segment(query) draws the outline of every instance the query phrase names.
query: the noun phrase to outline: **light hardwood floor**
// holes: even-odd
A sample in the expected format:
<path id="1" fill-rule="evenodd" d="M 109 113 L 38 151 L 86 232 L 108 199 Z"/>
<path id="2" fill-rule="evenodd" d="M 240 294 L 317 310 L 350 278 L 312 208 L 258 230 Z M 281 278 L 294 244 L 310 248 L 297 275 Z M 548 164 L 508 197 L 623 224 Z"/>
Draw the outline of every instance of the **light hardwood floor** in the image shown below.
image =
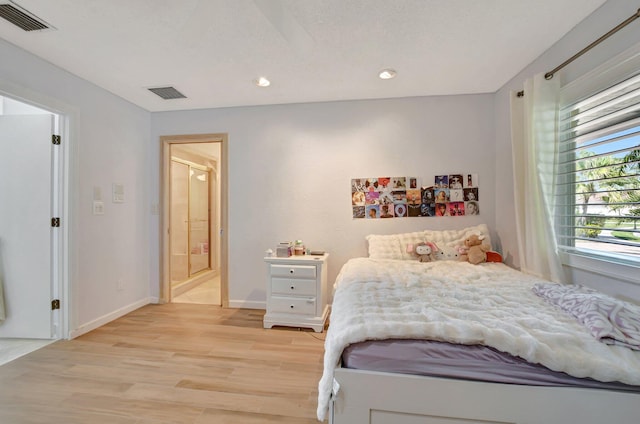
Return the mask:
<path id="1" fill-rule="evenodd" d="M 325 333 L 283 328 L 262 329 L 262 310 L 226 309 L 214 305 L 166 304 L 146 306 L 100 328 L 73 340 L 59 341 L 0 367 L 0 423 L 129 424 L 190 423 L 196 424 L 213 423 L 229 424 L 286 423 L 307 424 L 316 423 L 317 384 L 322 372 L 323 340 Z"/>

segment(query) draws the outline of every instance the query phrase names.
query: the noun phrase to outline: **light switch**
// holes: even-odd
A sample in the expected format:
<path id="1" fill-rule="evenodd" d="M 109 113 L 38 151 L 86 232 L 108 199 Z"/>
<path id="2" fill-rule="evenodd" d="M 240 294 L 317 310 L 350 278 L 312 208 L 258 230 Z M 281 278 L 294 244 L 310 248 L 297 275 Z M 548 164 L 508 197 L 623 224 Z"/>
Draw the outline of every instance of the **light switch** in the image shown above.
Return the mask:
<path id="1" fill-rule="evenodd" d="M 112 187 L 113 197 L 113 203 L 124 203 L 124 185 L 120 183 L 113 183 Z"/>
<path id="2" fill-rule="evenodd" d="M 104 203 L 101 201 L 93 201 L 93 215 L 104 215 Z"/>

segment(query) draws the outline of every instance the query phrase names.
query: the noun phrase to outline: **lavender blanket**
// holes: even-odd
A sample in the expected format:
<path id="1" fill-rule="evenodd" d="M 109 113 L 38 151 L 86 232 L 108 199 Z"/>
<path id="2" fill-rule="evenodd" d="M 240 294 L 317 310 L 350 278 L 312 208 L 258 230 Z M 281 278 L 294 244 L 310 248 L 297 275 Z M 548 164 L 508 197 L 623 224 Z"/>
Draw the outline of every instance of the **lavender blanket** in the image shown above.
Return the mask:
<path id="1" fill-rule="evenodd" d="M 634 350 L 640 350 L 640 306 L 625 302 L 589 288 L 579 285 L 573 285 L 549 283 L 540 283 L 533 286 L 534 293 L 573 316 L 588 329 L 595 338 L 606 344 L 624 346 Z"/>

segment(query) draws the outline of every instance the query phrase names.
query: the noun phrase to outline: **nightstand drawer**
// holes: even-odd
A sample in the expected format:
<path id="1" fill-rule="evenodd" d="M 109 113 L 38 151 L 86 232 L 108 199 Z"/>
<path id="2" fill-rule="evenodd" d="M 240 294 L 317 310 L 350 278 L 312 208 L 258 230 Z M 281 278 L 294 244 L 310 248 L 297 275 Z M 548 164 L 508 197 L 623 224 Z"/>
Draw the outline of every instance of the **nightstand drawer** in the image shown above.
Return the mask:
<path id="1" fill-rule="evenodd" d="M 316 267 L 309 265 L 282 265 L 272 264 L 270 268 L 270 272 L 271 276 L 280 277 L 312 278 L 316 278 Z"/>
<path id="2" fill-rule="evenodd" d="M 311 296 L 316 296 L 316 281 L 314 280 L 295 279 L 277 278 L 272 278 L 271 283 L 271 293 L 278 294 L 302 295 Z"/>
<path id="3" fill-rule="evenodd" d="M 301 298 L 289 297 L 271 296 L 270 311 L 276 313 L 302 314 L 307 315 L 314 315 L 316 311 L 316 303 L 315 298 Z"/>

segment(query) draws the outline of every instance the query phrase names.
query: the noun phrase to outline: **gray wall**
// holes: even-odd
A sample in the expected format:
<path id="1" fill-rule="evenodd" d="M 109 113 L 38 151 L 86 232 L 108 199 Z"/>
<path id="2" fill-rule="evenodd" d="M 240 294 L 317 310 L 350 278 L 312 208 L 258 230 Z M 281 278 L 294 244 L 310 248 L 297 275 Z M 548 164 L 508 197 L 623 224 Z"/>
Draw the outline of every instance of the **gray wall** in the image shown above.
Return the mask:
<path id="1" fill-rule="evenodd" d="M 152 169 L 152 202 L 160 202 L 159 169 L 161 151 L 159 138 L 163 135 L 224 132 L 229 134 L 229 298 L 231 306 L 264 307 L 266 278 L 263 259 L 265 250 L 274 247 L 279 241 L 301 239 L 309 246 L 330 252 L 328 280 L 333 281 L 341 266 L 351 257 L 366 255 L 365 235 L 373 233 L 390 233 L 439 228 L 453 228 L 485 222 L 493 229 L 495 209 L 494 146 L 492 95 L 473 95 L 252 107 L 160 113 L 152 114 L 151 154 L 158 166 Z M 432 183 L 435 175 L 464 172 L 477 173 L 479 177 L 481 215 L 471 217 L 411 218 L 380 220 L 353 220 L 351 213 L 350 179 L 358 177 L 397 176 L 415 176 Z M 158 217 L 151 218 L 152 247 L 159 249 Z M 154 296 L 158 294 L 158 287 L 152 287 Z M 159 281 L 159 276 L 152 276 L 152 281 Z"/>
<path id="2" fill-rule="evenodd" d="M 70 231 L 68 280 L 71 298 L 63 300 L 71 303 L 69 326 L 73 335 L 99 325 L 135 307 L 149 302 L 149 245 L 148 222 L 149 211 L 148 148 L 150 133 L 150 113 L 115 96 L 0 39 L 0 91 L 38 104 L 47 109 L 62 113 L 70 117 L 72 125 L 66 132 L 69 137 L 63 146 L 68 155 L 70 186 L 67 196 L 69 209 L 63 219 L 64 230 Z M 105 215 L 92 216 L 93 187 L 100 187 L 105 201 Z M 123 204 L 111 204 L 111 187 L 114 182 L 125 184 L 126 200 Z M 117 288 L 118 279 L 122 280 L 122 289 Z"/>
<path id="3" fill-rule="evenodd" d="M 72 305 L 70 325 L 74 335 L 107 321 L 158 296 L 160 260 L 159 216 L 151 213 L 152 205 L 160 204 L 160 135 L 228 132 L 229 136 L 229 255 L 230 301 L 237 306 L 261 307 L 265 299 L 264 250 L 283 240 L 302 238 L 310 246 L 330 251 L 329 278 L 333 279 L 347 258 L 366 255 L 365 234 L 410 231 L 426 228 L 452 228 L 486 222 L 494 231 L 493 237 L 511 264 L 518 265 L 515 236 L 509 119 L 509 91 L 521 89 L 523 80 L 538 72 L 546 72 L 635 12 L 639 6 L 630 0 L 610 0 L 498 92 L 484 95 L 433 97 L 221 109 L 163 113 L 149 113 L 0 39 L 0 91 L 33 101 L 71 116 L 69 153 L 70 181 L 69 201 L 70 257 L 69 279 Z M 473 172 L 480 176 L 482 214 L 476 217 L 414 218 L 373 221 L 351 219 L 349 185 L 350 178 L 373 176 L 416 176 L 427 180 L 440 173 Z M 585 72 L 640 40 L 640 24 L 635 23 L 578 61 L 558 77 L 569 80 Z M 571 269 L 573 278 L 627 297 L 639 297 L 638 288 L 625 273 L 598 272 L 597 266 L 582 270 Z M 105 197 L 105 216 L 92 216 L 91 207 L 94 187 L 99 187 Z M 125 184 L 126 203 L 110 204 L 111 183 Z M 117 280 L 123 279 L 123 289 L 117 289 Z"/>

